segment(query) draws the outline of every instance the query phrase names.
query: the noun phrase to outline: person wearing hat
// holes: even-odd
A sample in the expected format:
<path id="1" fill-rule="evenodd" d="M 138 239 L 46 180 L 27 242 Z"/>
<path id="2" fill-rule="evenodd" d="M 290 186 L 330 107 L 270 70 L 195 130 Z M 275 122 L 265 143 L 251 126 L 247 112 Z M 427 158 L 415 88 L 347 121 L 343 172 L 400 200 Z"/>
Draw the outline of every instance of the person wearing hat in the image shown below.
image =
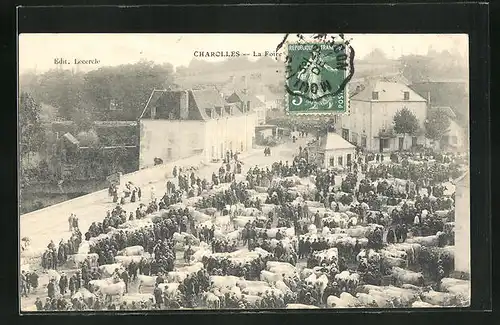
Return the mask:
<path id="1" fill-rule="evenodd" d="M 51 310 L 51 299 L 52 298 L 48 297 L 47 296 L 44 308 L 45 311 L 47 311 Z"/>
<path id="2" fill-rule="evenodd" d="M 48 297 L 52 299 L 53 298 L 55 297 L 55 279 L 52 278 L 47 286 L 48 293 Z"/>
<path id="3" fill-rule="evenodd" d="M 68 286 L 68 281 L 67 276 L 64 271 L 63 273 L 62 271 L 61 276 L 59 282 L 59 286 L 60 292 L 63 296 L 64 295 L 66 294 L 66 290 Z"/>
<path id="4" fill-rule="evenodd" d="M 37 309 L 37 311 L 39 311 L 43 310 L 43 304 L 41 300 L 40 301 L 40 297 L 37 297 L 35 303 L 34 303 Z"/>
<path id="5" fill-rule="evenodd" d="M 28 297 L 27 292 L 27 276 L 25 271 L 23 270 L 21 274 L 20 282 L 21 290 L 21 295 L 25 295 L 23 296 Z"/>

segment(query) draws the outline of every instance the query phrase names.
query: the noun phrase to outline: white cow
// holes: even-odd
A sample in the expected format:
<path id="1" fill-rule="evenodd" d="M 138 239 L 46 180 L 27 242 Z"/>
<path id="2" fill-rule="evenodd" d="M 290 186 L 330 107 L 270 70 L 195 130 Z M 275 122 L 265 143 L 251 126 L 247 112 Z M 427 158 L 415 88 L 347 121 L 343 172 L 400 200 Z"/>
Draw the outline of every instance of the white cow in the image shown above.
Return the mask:
<path id="1" fill-rule="evenodd" d="M 166 294 L 169 298 L 175 297 L 178 292 L 178 288 L 180 284 L 181 283 L 162 283 L 158 286 L 162 292 Z"/>
<path id="2" fill-rule="evenodd" d="M 203 298 L 205 302 L 207 307 L 211 309 L 220 309 L 220 299 L 214 293 L 210 292 L 206 292 L 203 294 Z"/>
<path id="3" fill-rule="evenodd" d="M 122 269 L 122 264 L 120 263 L 115 263 L 113 264 L 106 264 L 99 266 L 99 269 L 104 276 L 109 277 L 114 273 L 116 269 Z"/>
<path id="4" fill-rule="evenodd" d="M 112 278 L 104 278 L 106 279 L 92 280 L 88 282 L 93 290 L 97 290 L 102 287 L 113 283 L 114 282 Z"/>
<path id="5" fill-rule="evenodd" d="M 125 267 L 127 267 L 133 262 L 137 264 L 138 263 L 139 263 L 144 256 L 115 256 L 115 262 L 118 263 L 119 263 Z"/>
<path id="6" fill-rule="evenodd" d="M 405 283 L 410 284 L 423 286 L 424 284 L 424 277 L 422 273 L 420 272 L 415 272 L 398 267 L 393 267 L 391 274 L 397 281 L 403 284 Z"/>
<path id="7" fill-rule="evenodd" d="M 225 288 L 223 287 L 231 288 L 237 285 L 238 281 L 242 279 L 235 276 L 210 276 L 210 281 L 213 286 L 219 288 Z"/>
<path id="8" fill-rule="evenodd" d="M 139 283 L 138 288 L 138 292 L 141 293 L 142 293 L 142 287 L 154 287 L 156 283 L 156 276 L 149 276 L 141 274 L 137 275 L 137 280 Z"/>
<path id="9" fill-rule="evenodd" d="M 274 283 L 280 280 L 284 280 L 283 279 L 281 274 L 277 274 L 266 270 L 262 270 L 260 275 L 260 279 L 269 283 Z"/>
<path id="10" fill-rule="evenodd" d="M 120 251 L 118 251 L 117 255 L 126 256 L 140 256 L 144 254 L 144 249 L 142 246 L 136 245 L 138 246 L 133 246 L 127 247 Z"/>
<path id="11" fill-rule="evenodd" d="M 126 286 L 124 282 L 122 281 L 118 281 L 120 282 L 105 285 L 101 286 L 98 290 L 107 297 L 118 296 L 123 296 L 125 293 Z"/>

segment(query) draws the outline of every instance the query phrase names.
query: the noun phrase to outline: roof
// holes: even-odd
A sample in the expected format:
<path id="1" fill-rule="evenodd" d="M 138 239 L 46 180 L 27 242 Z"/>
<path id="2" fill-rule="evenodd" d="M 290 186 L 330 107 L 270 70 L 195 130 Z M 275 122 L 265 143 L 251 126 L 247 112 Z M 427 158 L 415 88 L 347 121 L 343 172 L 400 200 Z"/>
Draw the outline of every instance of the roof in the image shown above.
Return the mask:
<path id="1" fill-rule="evenodd" d="M 209 87 L 211 88 L 199 89 L 193 89 L 188 91 L 188 102 L 194 102 L 195 105 L 188 104 L 188 120 L 206 120 L 210 119 L 206 111 L 207 109 L 220 108 L 224 108 L 230 105 L 222 97 L 215 87 Z M 171 99 L 171 94 L 185 92 L 185 90 L 160 90 L 154 89 L 140 117 L 141 118 L 149 118 L 149 107 L 156 105 L 157 102 L 162 101 L 167 101 L 161 105 L 166 105 Z M 234 115 L 238 115 L 238 110 L 234 108 Z"/>
<path id="2" fill-rule="evenodd" d="M 224 107 L 228 105 L 228 104 L 222 97 L 218 91 L 214 88 L 212 89 L 208 89 L 196 90 L 194 89 L 191 91 L 194 99 L 199 109 L 204 109 L 218 107 Z"/>
<path id="3" fill-rule="evenodd" d="M 79 144 L 79 141 L 70 133 L 68 132 L 63 135 L 63 138 L 70 142 L 72 144 L 76 146 L 80 145 Z"/>
<path id="4" fill-rule="evenodd" d="M 329 132 L 326 137 L 325 151 L 326 150 L 347 149 L 353 149 L 356 147 L 355 146 L 347 141 L 338 134 L 333 132 Z"/>
<path id="5" fill-rule="evenodd" d="M 248 102 L 249 100 L 253 108 L 261 107 L 266 105 L 258 98 L 254 95 L 248 92 L 245 92 L 240 90 L 236 90 L 234 93 L 229 96 L 229 97 L 233 97 L 235 94 L 239 99 L 239 100 L 243 102 Z"/>
<path id="6" fill-rule="evenodd" d="M 353 95 L 350 100 L 368 101 L 379 102 L 389 101 L 394 102 L 394 101 L 409 102 L 426 102 L 426 100 L 421 96 L 404 84 L 400 82 L 390 82 L 378 80 L 377 81 L 369 82 L 365 87 L 365 88 L 358 93 Z M 378 100 L 372 100 L 372 92 L 378 92 Z M 404 100 L 404 92 L 409 92 L 410 94 L 409 100 Z"/>
<path id="7" fill-rule="evenodd" d="M 457 117 L 455 113 L 451 107 L 447 106 L 433 106 L 432 108 L 431 106 L 431 111 L 441 111 L 445 113 L 450 119 L 454 119 Z"/>

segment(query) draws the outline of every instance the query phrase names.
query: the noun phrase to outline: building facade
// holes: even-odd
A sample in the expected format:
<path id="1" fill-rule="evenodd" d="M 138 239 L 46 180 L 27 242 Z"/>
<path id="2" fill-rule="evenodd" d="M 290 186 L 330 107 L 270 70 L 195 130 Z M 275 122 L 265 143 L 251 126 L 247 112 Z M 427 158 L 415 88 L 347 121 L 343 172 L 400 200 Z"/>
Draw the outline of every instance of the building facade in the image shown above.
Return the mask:
<path id="1" fill-rule="evenodd" d="M 320 153 L 323 158 L 323 166 L 326 168 L 331 168 L 338 167 L 342 168 L 346 166 L 354 161 L 355 151 L 355 146 L 350 143 L 344 139 L 339 135 L 333 132 L 328 132 L 324 141 L 324 145 Z"/>
<path id="2" fill-rule="evenodd" d="M 256 115 L 253 111 L 245 109 L 242 111 L 238 105 L 227 103 L 215 89 L 193 90 L 180 91 L 160 90 L 154 90 L 140 118 L 140 149 L 139 162 L 140 168 L 154 165 L 155 159 L 159 158 L 165 162 L 200 155 L 203 160 L 208 162 L 224 158 L 226 151 L 243 152 L 251 149 L 256 125 Z"/>
<path id="3" fill-rule="evenodd" d="M 256 125 L 261 125 L 265 124 L 266 120 L 266 113 L 267 109 L 265 104 L 256 96 L 252 94 L 247 90 L 243 89 L 244 90 L 235 91 L 225 99 L 228 103 L 237 105 L 241 111 L 252 111 L 255 113 L 256 121 Z"/>
<path id="4" fill-rule="evenodd" d="M 405 150 L 416 146 L 425 144 L 424 123 L 427 116 L 427 100 L 402 83 L 377 80 L 363 86 L 359 85 L 350 99 L 350 113 L 340 117 L 336 127 L 337 131 L 344 139 L 369 151 L 378 152 L 389 152 L 397 150 Z M 418 120 L 419 128 L 418 134 L 412 136 L 394 133 L 394 115 L 403 108 L 410 110 Z"/>

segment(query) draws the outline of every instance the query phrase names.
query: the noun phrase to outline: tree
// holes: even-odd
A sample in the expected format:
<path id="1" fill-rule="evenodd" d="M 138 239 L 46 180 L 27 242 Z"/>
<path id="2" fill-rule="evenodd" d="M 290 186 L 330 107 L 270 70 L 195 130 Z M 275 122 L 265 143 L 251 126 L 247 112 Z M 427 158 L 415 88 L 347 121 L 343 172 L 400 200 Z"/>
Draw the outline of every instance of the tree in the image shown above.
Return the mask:
<path id="1" fill-rule="evenodd" d="M 70 119 L 75 109 L 85 96 L 83 89 L 83 73 L 74 73 L 68 70 L 52 69 L 40 76 L 38 90 L 40 101 L 53 106 L 58 109 L 59 116 L 65 119 Z"/>
<path id="2" fill-rule="evenodd" d="M 95 148 L 99 146 L 99 138 L 95 130 L 90 130 L 86 131 L 82 131 L 78 133 L 76 137 L 79 141 L 81 146 L 86 147 L 90 147 Z"/>
<path id="3" fill-rule="evenodd" d="M 29 155 L 33 152 L 37 152 L 39 151 L 44 140 L 45 135 L 40 120 L 40 106 L 29 93 L 23 92 L 20 97 L 19 112 L 20 146 L 21 159 L 29 159 Z"/>
<path id="4" fill-rule="evenodd" d="M 417 117 L 407 108 L 405 107 L 398 111 L 393 118 L 394 122 L 394 131 L 398 134 L 407 134 L 412 135 L 416 134 L 419 129 L 419 125 Z"/>
<path id="5" fill-rule="evenodd" d="M 435 141 L 439 141 L 448 131 L 451 123 L 450 119 L 446 113 L 442 110 L 436 109 L 429 114 L 428 118 L 425 122 L 425 134 L 427 138 Z"/>
<path id="6" fill-rule="evenodd" d="M 419 55 L 405 55 L 400 58 L 400 68 L 402 75 L 412 83 L 415 83 L 429 80 L 436 73 L 432 69 L 431 63 L 433 59 L 427 56 Z"/>
<path id="7" fill-rule="evenodd" d="M 122 65 L 113 67 L 105 67 L 89 72 L 85 75 L 84 88 L 90 105 L 96 108 L 96 111 L 101 119 L 137 120 L 149 98 L 153 89 L 164 89 L 172 83 L 173 67 L 168 64 L 159 65 L 149 61 L 141 61 L 135 64 Z M 113 100 L 117 111 L 110 111 L 110 104 Z"/>

